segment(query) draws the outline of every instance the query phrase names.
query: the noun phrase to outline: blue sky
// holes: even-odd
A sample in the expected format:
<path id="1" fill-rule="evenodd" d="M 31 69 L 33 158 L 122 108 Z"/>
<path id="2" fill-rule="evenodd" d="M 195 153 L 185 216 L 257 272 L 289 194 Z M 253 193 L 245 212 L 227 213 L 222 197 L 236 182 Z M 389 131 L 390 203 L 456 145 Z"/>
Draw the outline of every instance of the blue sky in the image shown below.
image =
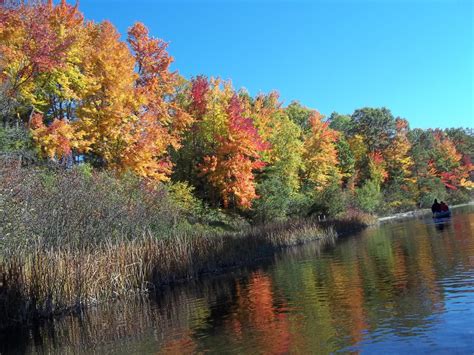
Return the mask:
<path id="1" fill-rule="evenodd" d="M 236 88 L 244 87 L 252 94 L 277 90 L 286 104 L 296 100 L 327 115 L 334 111 L 341 113 L 351 113 L 357 108 L 368 106 L 390 108 L 394 114 L 408 119 L 412 127 L 474 127 L 473 56 L 474 38 L 474 0 L 364 0 L 306 1 L 232 0 L 210 1 L 80 0 L 80 7 L 87 19 L 98 21 L 107 19 L 114 23 L 122 34 L 137 20 L 148 26 L 153 36 L 162 38 L 169 42 L 169 51 L 176 60 L 172 67 L 188 78 L 200 74 L 231 79 Z"/>

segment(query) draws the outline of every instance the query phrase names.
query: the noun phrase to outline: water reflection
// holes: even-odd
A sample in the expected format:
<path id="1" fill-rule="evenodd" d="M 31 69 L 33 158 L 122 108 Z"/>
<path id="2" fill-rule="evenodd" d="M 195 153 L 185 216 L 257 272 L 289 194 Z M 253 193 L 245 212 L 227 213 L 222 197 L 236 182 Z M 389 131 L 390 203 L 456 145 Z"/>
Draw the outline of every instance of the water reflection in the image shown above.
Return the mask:
<path id="1" fill-rule="evenodd" d="M 474 317 L 474 214 L 456 210 L 451 220 L 441 228 L 430 219 L 423 219 L 392 223 L 364 232 L 360 237 L 341 240 L 336 247 L 322 252 L 313 244 L 283 252 L 272 260 L 265 260 L 263 266 L 240 270 L 215 278 L 175 287 L 147 300 L 100 306 L 81 316 L 71 317 L 31 330 L 16 333 L 16 340 L 10 336 L 0 342 L 0 353 L 11 351 L 19 353 L 47 352 L 124 353 L 197 353 L 209 351 L 225 353 L 325 353 L 341 351 L 420 351 L 439 350 L 469 352 L 474 350 L 474 329 L 471 321 Z"/>

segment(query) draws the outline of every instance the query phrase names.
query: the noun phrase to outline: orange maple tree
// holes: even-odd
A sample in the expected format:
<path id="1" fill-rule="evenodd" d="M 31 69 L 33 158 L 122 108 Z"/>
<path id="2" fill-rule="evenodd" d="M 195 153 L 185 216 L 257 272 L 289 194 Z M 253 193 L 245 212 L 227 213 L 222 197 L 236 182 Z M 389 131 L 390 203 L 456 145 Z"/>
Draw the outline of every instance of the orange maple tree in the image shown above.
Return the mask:
<path id="1" fill-rule="evenodd" d="M 169 67 L 173 59 L 166 51 L 167 45 L 164 41 L 149 36 L 148 29 L 141 23 L 137 23 L 128 31 L 128 41 L 134 54 L 138 75 L 135 85 L 135 114 L 137 118 L 131 121 L 130 134 L 130 144 L 124 150 L 124 162 L 127 167 L 131 167 L 141 175 L 163 181 L 167 180 L 172 170 L 172 166 L 168 152 L 169 146 L 176 149 L 180 147 L 181 134 L 189 125 L 192 121 L 192 117 L 185 112 L 173 99 L 178 79 L 176 73 L 170 72 Z"/>
<path id="2" fill-rule="evenodd" d="M 238 97 L 234 94 L 230 101 L 226 112 L 228 120 L 227 131 L 224 136 L 217 137 L 218 145 L 215 154 L 205 157 L 204 162 L 201 166 L 202 172 L 208 179 L 211 184 L 218 189 L 223 201 L 224 207 L 228 207 L 232 201 L 237 207 L 244 209 L 250 208 L 253 200 L 258 197 L 255 191 L 254 170 L 261 169 L 265 164 L 261 159 L 261 153 L 268 148 L 268 144 L 263 141 L 259 135 L 251 120 L 242 116 L 242 109 Z"/>
<path id="3" fill-rule="evenodd" d="M 470 179 L 470 174 L 474 169 L 474 165 L 471 164 L 470 160 L 464 159 L 461 153 L 458 152 L 454 143 L 443 131 L 437 129 L 433 132 L 435 153 L 434 158 L 429 163 L 431 173 L 434 176 L 438 176 L 447 188 L 454 190 L 458 189 L 459 187 L 474 188 L 474 183 Z"/>

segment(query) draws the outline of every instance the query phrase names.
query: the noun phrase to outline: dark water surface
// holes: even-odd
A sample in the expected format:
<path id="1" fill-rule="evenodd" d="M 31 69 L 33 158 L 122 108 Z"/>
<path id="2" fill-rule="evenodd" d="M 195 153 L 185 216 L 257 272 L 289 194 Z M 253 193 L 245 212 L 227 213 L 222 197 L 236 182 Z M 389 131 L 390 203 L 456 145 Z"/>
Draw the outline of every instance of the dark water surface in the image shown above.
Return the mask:
<path id="1" fill-rule="evenodd" d="M 454 209 L 452 218 L 446 223 L 434 224 L 430 217 L 392 222 L 339 241 L 335 247 L 320 251 L 316 243 L 284 251 L 272 259 L 262 261 L 262 265 L 197 282 L 176 286 L 147 301 L 114 304 L 93 309 L 80 317 L 69 317 L 34 330 L 16 332 L 1 342 L 0 353 L 107 353 L 130 354 L 165 353 L 334 353 L 338 352 L 387 353 L 474 353 L 474 206 Z"/>

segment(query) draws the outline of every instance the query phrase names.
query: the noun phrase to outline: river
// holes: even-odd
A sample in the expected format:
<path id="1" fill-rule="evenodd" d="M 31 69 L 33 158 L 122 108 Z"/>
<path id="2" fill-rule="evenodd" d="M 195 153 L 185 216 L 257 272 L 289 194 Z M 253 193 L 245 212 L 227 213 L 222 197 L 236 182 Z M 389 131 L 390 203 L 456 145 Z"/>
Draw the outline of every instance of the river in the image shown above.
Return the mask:
<path id="1" fill-rule="evenodd" d="M 70 316 L 32 329 L 15 331 L 1 339 L 0 353 L 107 353 L 130 354 L 167 353 L 224 353 L 247 354 L 360 352 L 365 353 L 474 353 L 474 205 L 453 210 L 453 216 L 449 221 L 435 224 L 430 217 L 392 221 L 338 241 L 336 245 L 321 250 L 316 242 L 286 250 L 251 267 L 231 271 L 225 274 L 170 287 L 147 300 L 120 301 L 92 308 L 81 316 Z"/>

